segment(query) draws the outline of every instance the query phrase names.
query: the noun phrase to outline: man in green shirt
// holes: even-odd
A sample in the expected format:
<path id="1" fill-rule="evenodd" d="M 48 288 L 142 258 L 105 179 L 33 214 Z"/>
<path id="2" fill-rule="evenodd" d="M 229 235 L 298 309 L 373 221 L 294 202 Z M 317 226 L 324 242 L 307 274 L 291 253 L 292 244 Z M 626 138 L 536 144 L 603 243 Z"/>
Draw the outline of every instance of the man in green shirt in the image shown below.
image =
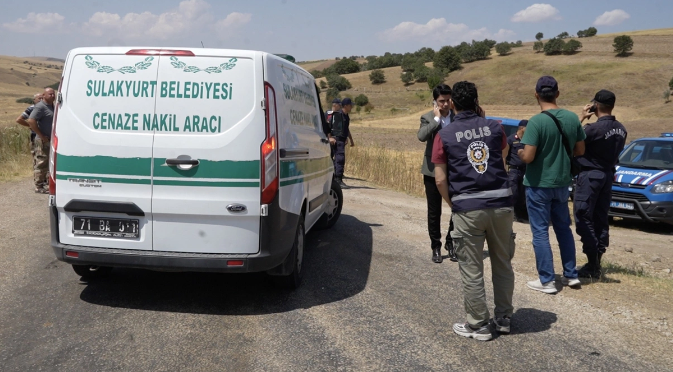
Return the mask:
<path id="1" fill-rule="evenodd" d="M 524 181 L 529 219 L 533 237 L 533 242 L 539 279 L 527 283 L 528 288 L 550 294 L 556 293 L 553 256 L 549 239 L 549 226 L 551 221 L 558 242 L 563 266 L 562 284 L 572 286 L 580 286 L 576 265 L 576 255 L 574 238 L 570 226 L 571 222 L 568 205 L 569 187 L 572 183 L 571 166 L 571 156 L 580 156 L 584 154 L 584 140 L 586 136 L 578 116 L 573 112 L 559 108 L 556 102 L 559 96 L 558 84 L 552 76 L 543 76 L 537 82 L 535 95 L 543 112 L 531 118 L 521 142 L 525 147 L 519 151 L 519 156 L 527 165 Z M 569 155 L 563 143 L 564 135 L 573 154 Z M 557 119 L 559 127 L 552 117 L 544 113 L 547 112 Z"/>

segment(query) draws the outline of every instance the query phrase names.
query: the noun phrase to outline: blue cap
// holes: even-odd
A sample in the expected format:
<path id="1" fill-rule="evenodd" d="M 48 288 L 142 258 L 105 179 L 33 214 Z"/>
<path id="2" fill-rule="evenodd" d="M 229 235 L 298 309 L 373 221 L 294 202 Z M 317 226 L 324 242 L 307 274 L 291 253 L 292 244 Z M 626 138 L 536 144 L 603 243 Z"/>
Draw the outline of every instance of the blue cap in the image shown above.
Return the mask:
<path id="1" fill-rule="evenodd" d="M 334 105 L 334 103 L 339 104 L 343 103 L 342 102 L 339 98 L 334 98 L 332 102 Z"/>
<path id="2" fill-rule="evenodd" d="M 341 106 L 352 105 L 352 100 L 349 98 L 344 98 L 341 103 L 343 105 Z"/>
<path id="3" fill-rule="evenodd" d="M 539 79 L 536 85 L 536 93 L 540 93 L 544 91 L 551 91 L 555 92 L 558 91 L 558 84 L 556 80 L 551 76 L 544 76 L 540 78 Z"/>
<path id="4" fill-rule="evenodd" d="M 518 125 L 520 127 L 526 127 L 528 122 L 528 120 L 527 120 L 523 119 L 525 120 L 521 120 Z"/>

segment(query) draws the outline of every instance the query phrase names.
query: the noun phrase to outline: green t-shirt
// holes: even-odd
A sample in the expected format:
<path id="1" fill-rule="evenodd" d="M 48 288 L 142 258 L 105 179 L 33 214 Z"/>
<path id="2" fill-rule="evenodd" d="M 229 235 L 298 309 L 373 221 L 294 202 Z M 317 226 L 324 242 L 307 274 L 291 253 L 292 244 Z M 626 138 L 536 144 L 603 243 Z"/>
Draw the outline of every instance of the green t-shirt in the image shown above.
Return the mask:
<path id="1" fill-rule="evenodd" d="M 525 133 L 521 141 L 524 145 L 538 146 L 534 161 L 527 165 L 524 180 L 524 186 L 548 188 L 566 187 L 570 185 L 572 181 L 569 158 L 562 142 L 562 138 L 553 120 L 545 114 L 540 113 L 532 117 L 527 124 Z M 571 151 L 573 151 L 576 142 L 585 140 L 586 135 L 576 114 L 564 109 L 546 110 L 558 119 L 565 134 L 568 139 Z"/>

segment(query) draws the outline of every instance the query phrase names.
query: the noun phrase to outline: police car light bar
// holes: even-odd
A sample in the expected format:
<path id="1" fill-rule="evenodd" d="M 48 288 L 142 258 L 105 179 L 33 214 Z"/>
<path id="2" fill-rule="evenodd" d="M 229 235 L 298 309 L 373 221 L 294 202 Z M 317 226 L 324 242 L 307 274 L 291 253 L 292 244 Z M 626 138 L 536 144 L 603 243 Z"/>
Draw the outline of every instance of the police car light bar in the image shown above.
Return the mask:
<path id="1" fill-rule="evenodd" d="M 149 55 L 172 56 L 195 56 L 194 53 L 188 50 L 180 50 L 158 49 L 134 49 L 127 52 L 126 51 L 126 55 Z"/>
<path id="2" fill-rule="evenodd" d="M 669 132 L 665 132 L 667 133 L 661 133 L 661 137 L 673 138 L 673 133 Z"/>

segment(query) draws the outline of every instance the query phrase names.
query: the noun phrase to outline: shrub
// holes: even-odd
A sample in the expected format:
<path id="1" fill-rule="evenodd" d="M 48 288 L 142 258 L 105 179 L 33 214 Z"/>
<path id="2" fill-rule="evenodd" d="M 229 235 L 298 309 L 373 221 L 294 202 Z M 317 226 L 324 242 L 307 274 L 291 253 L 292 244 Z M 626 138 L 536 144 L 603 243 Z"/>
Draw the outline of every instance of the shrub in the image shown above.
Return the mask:
<path id="1" fill-rule="evenodd" d="M 435 55 L 435 51 L 431 48 L 427 47 L 423 47 L 414 53 L 414 54 L 418 60 L 419 59 L 422 63 L 431 62 L 433 59 Z"/>
<path id="2" fill-rule="evenodd" d="M 582 43 L 574 39 L 570 39 L 564 46 L 563 52 L 566 54 L 573 54 L 577 52 L 578 50 L 582 48 Z"/>
<path id="3" fill-rule="evenodd" d="M 565 43 L 562 39 L 557 38 L 553 38 L 548 41 L 548 42 L 544 44 L 544 48 L 543 48 L 545 55 L 553 55 L 560 54 L 564 51 Z"/>
<path id="4" fill-rule="evenodd" d="M 360 66 L 355 60 L 348 58 L 343 58 L 337 62 L 333 65 L 334 71 L 338 74 L 346 74 L 355 73 L 360 71 Z"/>
<path id="5" fill-rule="evenodd" d="M 443 46 L 435 55 L 433 61 L 434 67 L 447 71 L 451 72 L 457 70 L 461 68 L 461 58 L 456 49 L 450 46 Z"/>
<path id="6" fill-rule="evenodd" d="M 669 87 L 672 91 L 673 89 L 673 77 L 669 82 Z"/>
<path id="7" fill-rule="evenodd" d="M 362 108 L 361 106 L 357 106 L 356 105 L 355 110 L 359 115 L 360 113 L 362 109 Z"/>
<path id="8" fill-rule="evenodd" d="M 494 47 L 497 43 L 497 41 L 488 39 L 484 39 L 483 43 L 490 49 Z M 474 40 L 473 42 L 473 46 L 475 44 Z"/>
<path id="9" fill-rule="evenodd" d="M 589 28 L 585 30 L 581 30 L 577 32 L 577 35 L 579 38 L 584 37 L 591 37 L 596 35 L 597 33 L 597 29 L 594 27 L 589 27 Z"/>
<path id="10" fill-rule="evenodd" d="M 414 77 L 412 72 L 403 72 L 400 76 L 401 80 L 405 85 L 405 86 L 410 84 L 414 81 Z"/>
<path id="11" fill-rule="evenodd" d="M 670 102 L 671 91 L 668 89 L 667 88 L 664 92 L 663 97 L 666 103 Z"/>
<path id="12" fill-rule="evenodd" d="M 537 41 L 541 41 L 543 39 L 544 35 L 542 32 L 538 32 L 535 37 L 535 38 Z"/>
<path id="13" fill-rule="evenodd" d="M 543 51 L 544 47 L 544 43 L 541 41 L 536 41 L 533 46 L 534 51 L 537 52 Z"/>
<path id="14" fill-rule="evenodd" d="M 44 88 L 51 88 L 55 90 L 57 90 L 59 88 L 60 82 L 56 82 L 56 83 L 49 85 L 46 87 Z"/>
<path id="15" fill-rule="evenodd" d="M 353 100 L 356 106 L 364 106 L 368 104 L 369 102 L 369 100 L 367 96 L 363 94 L 361 94 L 357 96 Z"/>
<path id="16" fill-rule="evenodd" d="M 411 54 L 408 54 L 404 56 L 402 60 L 401 67 L 404 72 L 412 72 L 414 71 L 416 66 L 420 64 L 418 58 Z"/>
<path id="17" fill-rule="evenodd" d="M 613 42 L 614 51 L 620 56 L 625 56 L 632 50 L 633 46 L 633 40 L 630 36 L 626 35 L 622 35 L 614 38 L 614 44 Z"/>
<path id="18" fill-rule="evenodd" d="M 326 99 L 327 103 L 331 108 L 331 102 L 336 98 L 341 98 L 340 95 L 339 90 L 335 88 L 329 88 L 326 92 Z"/>
<path id="19" fill-rule="evenodd" d="M 331 75 L 327 76 L 327 82 L 329 87 L 337 89 L 339 91 L 344 91 L 351 88 L 352 86 L 350 82 L 344 77 L 339 75 Z"/>
<path id="20" fill-rule="evenodd" d="M 319 84 L 320 88 L 323 89 L 327 89 L 328 85 L 327 87 L 327 82 L 325 80 L 321 80 Z"/>
<path id="21" fill-rule="evenodd" d="M 310 73 L 315 79 L 320 78 L 325 76 L 323 71 L 316 70 L 312 70 Z"/>
<path id="22" fill-rule="evenodd" d="M 511 51 L 512 47 L 509 42 L 503 42 L 495 45 L 495 49 L 498 54 L 502 56 L 506 55 Z"/>
<path id="23" fill-rule="evenodd" d="M 23 97 L 25 98 L 20 98 L 16 100 L 17 103 L 32 104 L 33 104 L 33 98 L 31 97 Z"/>
<path id="24" fill-rule="evenodd" d="M 434 89 L 436 86 L 444 82 L 447 75 L 443 70 L 437 68 L 433 68 L 430 72 L 427 79 L 428 86 L 430 90 Z"/>
<path id="25" fill-rule="evenodd" d="M 378 69 L 373 71 L 369 74 L 369 78 L 372 84 L 380 84 L 385 82 L 385 75 L 383 70 Z"/>
<path id="26" fill-rule="evenodd" d="M 512 48 L 523 47 L 523 42 L 520 40 L 518 40 L 514 43 L 510 43 L 510 45 Z"/>
<path id="27" fill-rule="evenodd" d="M 370 113 L 374 108 L 374 105 L 370 104 L 372 103 L 367 103 L 364 107 L 364 109 L 366 113 Z"/>
<path id="28" fill-rule="evenodd" d="M 564 39 L 570 37 L 569 33 L 564 31 L 565 32 L 560 33 L 556 38 L 560 39 Z"/>

